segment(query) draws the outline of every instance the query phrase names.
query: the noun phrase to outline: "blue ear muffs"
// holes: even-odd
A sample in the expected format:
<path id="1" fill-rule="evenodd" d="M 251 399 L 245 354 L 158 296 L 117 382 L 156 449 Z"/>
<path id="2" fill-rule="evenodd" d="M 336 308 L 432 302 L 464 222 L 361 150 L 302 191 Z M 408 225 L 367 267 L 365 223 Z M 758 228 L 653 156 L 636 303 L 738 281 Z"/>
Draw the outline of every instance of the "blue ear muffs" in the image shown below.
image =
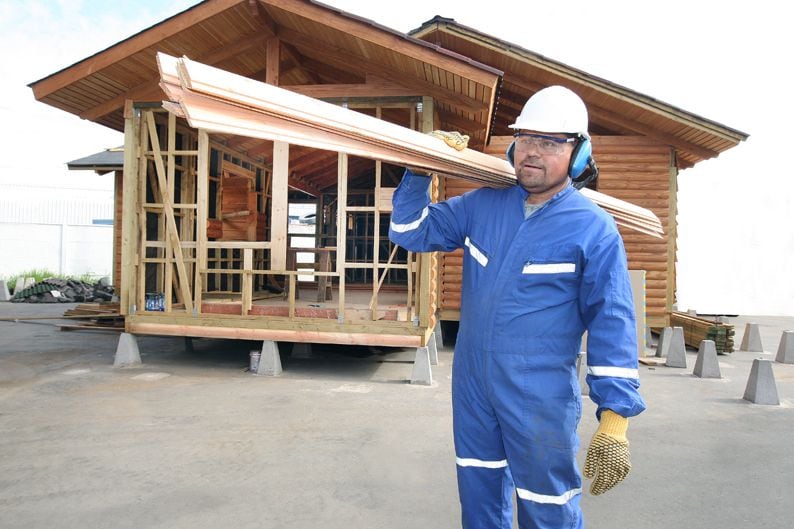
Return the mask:
<path id="1" fill-rule="evenodd" d="M 592 159 L 592 145 L 590 139 L 586 136 L 582 136 L 578 142 L 572 153 L 568 172 L 571 178 L 575 179 L 582 175 Z M 514 167 L 514 162 L 515 140 L 513 140 L 506 150 L 506 158 L 510 165 Z"/>
<path id="2" fill-rule="evenodd" d="M 506 158 L 510 165 L 514 167 L 514 158 L 515 144 L 515 140 L 511 142 L 506 151 Z"/>
<path id="3" fill-rule="evenodd" d="M 572 153 L 568 172 L 570 177 L 573 179 L 580 177 L 587 167 L 592 159 L 592 145 L 589 137 L 582 135 Z"/>

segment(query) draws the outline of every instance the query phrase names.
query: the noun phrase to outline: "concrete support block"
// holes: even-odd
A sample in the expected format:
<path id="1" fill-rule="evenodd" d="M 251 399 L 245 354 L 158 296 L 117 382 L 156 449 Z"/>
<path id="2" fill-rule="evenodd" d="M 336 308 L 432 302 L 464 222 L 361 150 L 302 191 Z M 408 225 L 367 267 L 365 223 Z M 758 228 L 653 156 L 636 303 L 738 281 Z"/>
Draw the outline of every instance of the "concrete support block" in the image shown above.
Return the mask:
<path id="1" fill-rule="evenodd" d="M 134 367 L 142 364 L 136 336 L 125 332 L 120 335 L 114 359 L 114 368 Z"/>
<path id="2" fill-rule="evenodd" d="M 586 358 L 587 353 L 585 351 L 581 351 L 577 358 L 577 375 L 580 387 L 581 392 L 582 396 L 589 395 L 589 386 L 586 381 L 587 371 L 587 362 Z"/>
<path id="3" fill-rule="evenodd" d="M 721 374 L 718 361 L 715 342 L 710 339 L 701 341 L 695 366 L 693 372 L 694 375 L 701 378 L 721 378 Z"/>
<path id="4" fill-rule="evenodd" d="M 5 280 L 0 280 L 0 301 L 8 301 L 11 299 L 11 295 L 8 288 Z"/>
<path id="5" fill-rule="evenodd" d="M 441 320 L 437 315 L 435 325 L 433 333 L 433 338 L 435 339 L 437 351 L 443 349 L 443 338 Z"/>
<path id="6" fill-rule="evenodd" d="M 259 362 L 256 373 L 258 375 L 277 376 L 282 373 L 282 367 L 277 343 L 274 341 L 265 340 L 263 342 Z"/>
<path id="7" fill-rule="evenodd" d="M 755 323 L 746 323 L 745 330 L 741 344 L 740 351 L 753 352 L 764 352 L 761 340 L 759 324 Z"/>
<path id="8" fill-rule="evenodd" d="M 653 340 L 652 336 L 651 327 L 647 325 L 645 327 L 645 345 L 646 349 L 652 349 L 653 347 Z"/>
<path id="9" fill-rule="evenodd" d="M 779 363 L 790 364 L 794 364 L 794 331 L 783 331 L 776 356 L 775 361 Z"/>
<path id="10" fill-rule="evenodd" d="M 673 327 L 667 354 L 665 366 L 669 367 L 680 368 L 686 368 L 686 347 L 684 339 L 683 328 L 681 327 Z"/>
<path id="11" fill-rule="evenodd" d="M 780 404 L 773 373 L 771 360 L 758 359 L 754 359 L 744 394 L 744 399 L 757 404 L 776 405 Z"/>
<path id="12" fill-rule="evenodd" d="M 411 377 L 411 384 L 430 385 L 432 384 L 432 376 L 430 359 L 429 348 L 427 347 L 418 347 L 416 350 L 416 355 Z"/>
<path id="13" fill-rule="evenodd" d="M 32 277 L 27 277 L 29 278 L 24 278 L 24 281 L 22 289 L 25 289 L 32 286 L 36 284 L 36 280 Z"/>
<path id="14" fill-rule="evenodd" d="M 658 357 L 665 357 L 667 356 L 672 337 L 672 327 L 664 327 L 660 333 L 655 356 Z"/>
<path id="15" fill-rule="evenodd" d="M 13 293 L 14 294 L 16 294 L 25 288 L 25 278 L 23 277 L 17 277 L 14 288 Z"/>
<path id="16" fill-rule="evenodd" d="M 437 343 L 434 337 L 435 336 L 431 336 L 427 344 L 429 356 L 429 360 L 431 365 L 438 365 L 438 350 Z"/>
<path id="17" fill-rule="evenodd" d="M 314 357 L 311 343 L 297 342 L 293 344 L 291 356 L 294 359 L 310 359 Z"/>

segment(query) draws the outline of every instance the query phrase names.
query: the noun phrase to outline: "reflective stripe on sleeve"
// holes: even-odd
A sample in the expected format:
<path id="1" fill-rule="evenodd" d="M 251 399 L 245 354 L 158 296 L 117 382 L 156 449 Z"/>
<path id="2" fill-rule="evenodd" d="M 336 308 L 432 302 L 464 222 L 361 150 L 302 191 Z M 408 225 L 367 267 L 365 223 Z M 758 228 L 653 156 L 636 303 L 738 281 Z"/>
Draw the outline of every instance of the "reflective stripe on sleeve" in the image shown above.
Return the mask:
<path id="1" fill-rule="evenodd" d="M 456 462 L 458 466 L 465 467 L 475 467 L 496 469 L 497 468 L 503 468 L 507 466 L 507 460 L 493 461 L 486 461 L 477 459 L 469 458 L 456 458 Z"/>
<path id="2" fill-rule="evenodd" d="M 582 490 L 581 488 L 572 489 L 558 496 L 540 494 L 521 488 L 516 488 L 517 495 L 522 499 L 532 501 L 536 503 L 548 504 L 563 505 L 570 501 L 576 495 L 581 494 Z"/>
<path id="3" fill-rule="evenodd" d="M 620 378 L 639 378 L 639 374 L 638 369 L 607 366 L 589 366 L 587 371 L 589 375 L 598 376 L 606 376 Z"/>
<path id="4" fill-rule="evenodd" d="M 428 215 L 428 209 L 426 206 L 419 217 L 420 218 L 410 223 L 404 224 L 398 224 L 392 221 L 390 226 L 393 231 L 398 233 L 402 233 L 413 230 L 419 227 L 423 221 Z"/>
<path id="5" fill-rule="evenodd" d="M 487 266 L 488 262 L 488 257 L 484 254 L 470 241 L 469 237 L 466 237 L 464 242 L 465 246 L 469 248 L 469 252 L 472 257 L 483 267 Z"/>

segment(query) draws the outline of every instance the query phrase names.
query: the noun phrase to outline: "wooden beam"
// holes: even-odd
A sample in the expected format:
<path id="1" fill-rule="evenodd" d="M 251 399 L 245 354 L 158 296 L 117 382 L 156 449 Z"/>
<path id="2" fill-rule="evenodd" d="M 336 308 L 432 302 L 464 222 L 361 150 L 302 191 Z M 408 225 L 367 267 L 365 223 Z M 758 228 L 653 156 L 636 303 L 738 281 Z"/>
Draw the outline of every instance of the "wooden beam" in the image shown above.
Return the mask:
<path id="1" fill-rule="evenodd" d="M 58 90 L 63 88 L 76 81 L 89 76 L 127 57 L 151 47 L 191 26 L 201 22 L 239 4 L 241 0 L 207 0 L 178 14 L 144 31 L 122 41 L 99 53 L 85 59 L 67 68 L 34 83 L 30 85 L 36 99 L 40 100 Z"/>
<path id="2" fill-rule="evenodd" d="M 281 141 L 391 162 L 399 165 L 416 167 L 443 175 L 496 185 L 515 185 L 514 169 L 504 160 L 469 149 L 457 151 L 448 147 L 441 141 L 428 135 L 270 85 L 253 81 L 186 59 L 179 59 L 175 65 L 181 86 L 163 83 L 171 97 L 182 106 L 190 124 L 197 128 L 211 128 L 220 132 L 246 135 Z M 584 188 L 581 192 L 614 216 L 618 224 L 656 236 L 662 233 L 661 222 L 651 211 Z M 427 98 L 422 117 L 423 128 L 435 126 L 431 99 Z M 171 63 L 166 60 L 160 62 L 162 68 L 168 68 Z M 165 71 L 162 78 L 169 78 L 173 73 Z"/>
<path id="3" fill-rule="evenodd" d="M 279 82 L 280 68 L 280 40 L 275 37 L 267 39 L 266 47 L 266 77 L 265 82 L 277 86 L 281 83 Z"/>
<path id="4" fill-rule="evenodd" d="M 166 321 L 148 315 L 145 317 L 129 318 L 127 324 L 128 332 L 142 334 L 167 336 L 215 338 L 246 340 L 264 340 L 352 345 L 367 345 L 397 347 L 420 347 L 422 336 L 405 333 L 405 325 L 380 328 L 376 327 L 348 326 L 347 329 L 361 327 L 362 332 L 346 332 L 338 329 L 342 326 L 333 321 L 315 325 L 318 330 L 304 330 L 285 328 L 263 328 L 261 318 L 248 319 L 234 318 L 216 318 L 213 322 L 204 318 L 198 323 L 177 318 Z M 278 324 L 272 323 L 268 326 L 274 326 Z"/>
<path id="5" fill-rule="evenodd" d="M 283 88 L 311 97 L 319 99 L 330 98 L 362 97 L 371 98 L 381 97 L 422 96 L 421 90 L 408 88 L 399 85 L 382 83 L 374 84 L 365 83 L 367 84 L 328 84 L 306 85 L 285 85 Z"/>
<path id="6" fill-rule="evenodd" d="M 289 164 L 289 144 L 281 141 L 275 141 L 273 145 L 273 154 L 271 218 L 270 226 L 271 230 L 270 266 L 272 270 L 286 270 L 287 251 L 288 213 L 288 186 Z"/>

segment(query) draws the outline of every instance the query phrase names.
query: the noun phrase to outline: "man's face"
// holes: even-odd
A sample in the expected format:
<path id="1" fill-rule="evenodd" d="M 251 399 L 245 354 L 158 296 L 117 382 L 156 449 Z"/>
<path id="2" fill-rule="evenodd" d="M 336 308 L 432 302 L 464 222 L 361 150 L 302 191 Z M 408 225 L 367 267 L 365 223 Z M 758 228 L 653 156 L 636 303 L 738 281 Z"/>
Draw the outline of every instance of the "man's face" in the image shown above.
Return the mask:
<path id="1" fill-rule="evenodd" d="M 538 195 L 534 198 L 546 200 L 564 188 L 567 184 L 569 163 L 575 143 L 567 143 L 559 145 L 559 153 L 553 154 L 543 152 L 538 144 L 539 140 L 534 137 L 519 136 L 516 140 L 514 155 L 514 165 L 518 183 L 532 195 Z M 544 136 L 565 139 L 565 134 L 539 133 L 521 130 L 521 134 L 538 134 Z"/>

